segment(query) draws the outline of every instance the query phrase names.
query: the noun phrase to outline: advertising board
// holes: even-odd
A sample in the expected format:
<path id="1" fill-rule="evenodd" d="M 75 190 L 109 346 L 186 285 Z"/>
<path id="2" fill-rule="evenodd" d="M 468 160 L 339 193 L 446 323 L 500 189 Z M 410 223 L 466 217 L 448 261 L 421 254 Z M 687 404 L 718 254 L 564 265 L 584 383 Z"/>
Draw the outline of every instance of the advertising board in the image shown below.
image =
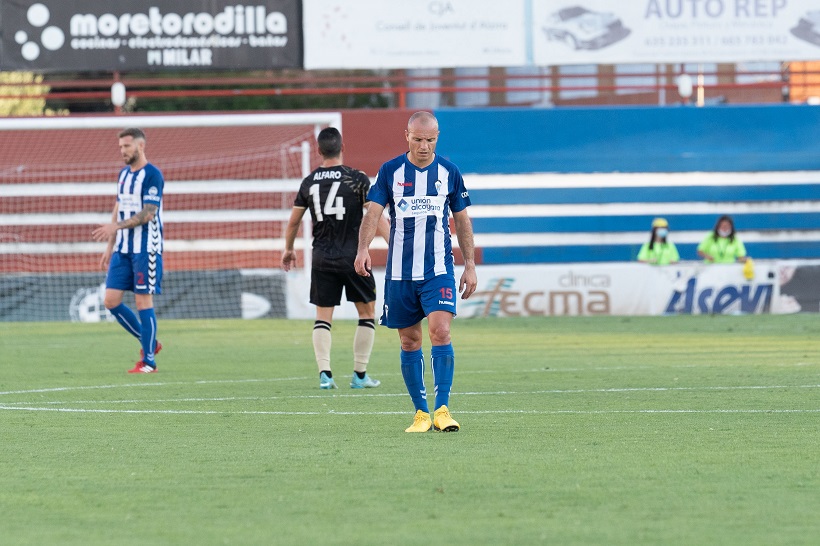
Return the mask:
<path id="1" fill-rule="evenodd" d="M 257 69 L 302 67 L 302 34 L 301 3 L 297 0 L 257 0 L 244 4 L 223 0 L 136 0 L 126 3 L 114 3 L 104 0 L 24 0 L 16 1 L 0 0 L 0 66 L 3 70 L 60 71 L 108 71 L 210 69 Z"/>

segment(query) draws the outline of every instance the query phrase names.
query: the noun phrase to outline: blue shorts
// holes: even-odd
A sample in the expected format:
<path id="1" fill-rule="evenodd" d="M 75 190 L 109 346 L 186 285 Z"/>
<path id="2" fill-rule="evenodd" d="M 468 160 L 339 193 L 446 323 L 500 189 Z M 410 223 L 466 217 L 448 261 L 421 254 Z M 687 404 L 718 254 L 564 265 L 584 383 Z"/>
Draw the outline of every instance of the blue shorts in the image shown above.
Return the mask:
<path id="1" fill-rule="evenodd" d="M 118 252 L 114 252 L 111 258 L 106 279 L 106 288 L 132 291 L 136 294 L 161 294 L 162 264 L 162 255 L 145 253 L 135 254 L 125 254 Z"/>
<path id="2" fill-rule="evenodd" d="M 434 311 L 446 311 L 456 315 L 456 301 L 457 291 L 454 277 L 449 275 L 440 275 L 430 279 L 421 281 L 385 280 L 385 287 L 383 313 L 379 323 L 393 329 L 407 328 L 414 325 Z"/>

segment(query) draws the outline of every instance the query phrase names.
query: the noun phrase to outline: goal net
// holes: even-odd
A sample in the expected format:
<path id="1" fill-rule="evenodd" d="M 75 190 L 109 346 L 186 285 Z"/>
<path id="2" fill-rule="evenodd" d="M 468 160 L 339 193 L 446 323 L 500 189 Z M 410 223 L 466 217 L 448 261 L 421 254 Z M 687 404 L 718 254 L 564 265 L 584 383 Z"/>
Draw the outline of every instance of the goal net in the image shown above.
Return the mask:
<path id="1" fill-rule="evenodd" d="M 0 255 L 0 321 L 110 320 L 103 303 L 105 272 L 99 268 L 104 244 L 93 242 L 91 232 L 99 224 L 109 222 L 116 197 L 117 174 L 124 165 L 119 153 L 117 133 L 125 127 L 141 127 L 147 135 L 146 155 L 164 174 L 163 219 L 165 240 L 162 295 L 154 300 L 157 313 L 162 318 L 247 318 L 287 316 L 285 278 L 278 268 L 284 244 L 284 231 L 299 183 L 318 163 L 314 139 L 323 126 L 341 127 L 340 113 L 316 113 L 0 119 Z M 304 263 L 307 227 L 304 223 L 296 246 L 300 265 Z"/>

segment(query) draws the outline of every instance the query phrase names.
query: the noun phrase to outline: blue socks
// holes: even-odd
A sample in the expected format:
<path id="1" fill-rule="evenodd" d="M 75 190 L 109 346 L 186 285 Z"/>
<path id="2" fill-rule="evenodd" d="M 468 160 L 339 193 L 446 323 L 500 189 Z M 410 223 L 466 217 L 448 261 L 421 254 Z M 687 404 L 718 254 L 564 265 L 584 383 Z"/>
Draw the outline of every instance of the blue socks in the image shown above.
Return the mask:
<path id="1" fill-rule="evenodd" d="M 119 305 L 109 310 L 123 328 L 139 340 L 141 337 L 141 325 L 139 320 L 133 311 L 127 306 L 121 303 Z"/>
<path id="2" fill-rule="evenodd" d="M 437 409 L 444 405 L 448 405 L 450 392 L 452 385 L 454 373 L 454 352 L 452 344 L 438 346 L 433 346 L 431 350 L 433 375 L 435 392 L 435 408 Z"/>
<path id="3" fill-rule="evenodd" d="M 416 410 L 420 410 L 429 413 L 426 397 L 426 390 L 423 377 L 424 371 L 424 357 L 421 349 L 410 352 L 401 350 L 401 369 L 403 378 Z"/>
<path id="4" fill-rule="evenodd" d="M 140 339 L 143 351 L 143 362 L 152 367 L 156 367 L 154 360 L 154 349 L 156 342 L 157 322 L 155 313 L 153 308 L 139 310 L 139 314 L 141 325 L 141 332 Z"/>
<path id="5" fill-rule="evenodd" d="M 433 373 L 435 389 L 435 408 L 439 409 L 443 405 L 448 405 L 454 374 L 454 351 L 451 343 L 443 346 L 433 346 L 431 352 Z M 401 351 L 401 365 L 402 375 L 416 410 L 420 410 L 429 413 L 424 382 L 424 358 L 421 349 L 411 352 Z"/>
<path id="6" fill-rule="evenodd" d="M 156 367 L 154 360 L 154 348 L 156 344 L 156 340 L 157 322 L 155 313 L 153 308 L 142 310 L 139 311 L 139 318 L 129 307 L 121 303 L 119 305 L 109 310 L 121 326 L 140 341 L 143 351 L 143 362 L 149 366 Z"/>

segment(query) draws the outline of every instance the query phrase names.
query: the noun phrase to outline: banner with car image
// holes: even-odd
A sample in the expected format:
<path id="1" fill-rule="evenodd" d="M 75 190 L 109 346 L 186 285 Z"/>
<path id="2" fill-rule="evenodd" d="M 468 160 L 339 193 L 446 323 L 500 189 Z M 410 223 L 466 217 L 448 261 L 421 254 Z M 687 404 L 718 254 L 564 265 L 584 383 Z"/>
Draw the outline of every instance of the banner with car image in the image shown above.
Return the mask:
<path id="1" fill-rule="evenodd" d="M 539 65 L 645 63 L 677 63 L 820 60 L 820 3 L 813 0 L 532 0 L 532 41 L 533 63 Z"/>

